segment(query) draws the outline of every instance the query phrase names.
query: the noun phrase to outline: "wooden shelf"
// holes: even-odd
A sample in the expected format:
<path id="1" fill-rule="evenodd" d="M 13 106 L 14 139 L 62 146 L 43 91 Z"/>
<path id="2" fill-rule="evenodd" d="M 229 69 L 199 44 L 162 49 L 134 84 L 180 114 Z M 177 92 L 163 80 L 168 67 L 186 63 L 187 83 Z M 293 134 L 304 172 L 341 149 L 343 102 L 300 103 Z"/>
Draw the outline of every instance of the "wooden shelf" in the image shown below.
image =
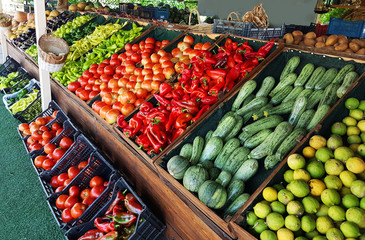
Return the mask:
<path id="1" fill-rule="evenodd" d="M 365 6 L 355 7 L 357 6 L 345 5 L 327 5 L 328 7 L 333 8 L 345 8 L 354 9 L 361 10 L 365 10 Z"/>

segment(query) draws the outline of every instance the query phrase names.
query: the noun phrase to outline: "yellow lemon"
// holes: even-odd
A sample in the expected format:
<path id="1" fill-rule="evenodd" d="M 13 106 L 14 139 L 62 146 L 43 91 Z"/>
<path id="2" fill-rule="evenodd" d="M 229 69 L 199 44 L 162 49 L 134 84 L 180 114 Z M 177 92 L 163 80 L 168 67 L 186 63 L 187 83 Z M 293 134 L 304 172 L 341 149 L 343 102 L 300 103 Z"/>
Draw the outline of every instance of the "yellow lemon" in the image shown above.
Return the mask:
<path id="1" fill-rule="evenodd" d="M 298 170 L 294 170 L 293 177 L 294 180 L 302 180 L 306 182 L 308 182 L 311 178 L 310 174 L 305 170 L 303 169 L 296 169 Z"/>
<path id="2" fill-rule="evenodd" d="M 271 202 L 276 201 L 277 199 L 277 190 L 275 188 L 271 187 L 266 187 L 263 191 L 263 197 L 266 201 Z"/>
<path id="3" fill-rule="evenodd" d="M 348 116 L 349 117 L 345 117 L 342 121 L 346 126 L 356 126 L 357 124 L 357 120 L 355 118 Z"/>
<path id="4" fill-rule="evenodd" d="M 325 138 L 319 135 L 315 135 L 310 138 L 309 145 L 315 149 L 317 149 L 317 150 L 321 148 L 326 146 L 326 142 L 327 143 Z"/>
<path id="5" fill-rule="evenodd" d="M 359 135 L 360 133 L 360 129 L 356 126 L 349 126 L 347 129 L 347 134 L 348 136 L 355 135 Z"/>
<path id="6" fill-rule="evenodd" d="M 365 132 L 365 120 L 360 120 L 357 125 L 357 126 L 360 130 L 361 132 Z"/>
<path id="7" fill-rule="evenodd" d="M 277 239 L 280 240 L 294 240 L 294 233 L 288 229 L 286 228 L 282 228 L 277 231 Z"/>
<path id="8" fill-rule="evenodd" d="M 357 157 L 350 157 L 346 162 L 346 168 L 350 171 L 356 174 L 359 174 L 365 171 L 365 163 L 361 158 Z"/>
<path id="9" fill-rule="evenodd" d="M 342 181 L 343 185 L 349 188 L 351 187 L 351 183 L 357 179 L 356 175 L 350 171 L 346 170 L 344 171 L 342 171 L 339 176 L 340 180 Z"/>
<path id="10" fill-rule="evenodd" d="M 322 192 L 326 189 L 326 186 L 323 181 L 322 181 L 318 179 L 312 179 L 309 181 L 310 193 L 314 196 L 320 196 Z"/>
<path id="11" fill-rule="evenodd" d="M 302 152 L 303 156 L 306 158 L 313 158 L 315 155 L 316 151 L 313 147 L 309 146 L 308 146 L 304 148 Z"/>

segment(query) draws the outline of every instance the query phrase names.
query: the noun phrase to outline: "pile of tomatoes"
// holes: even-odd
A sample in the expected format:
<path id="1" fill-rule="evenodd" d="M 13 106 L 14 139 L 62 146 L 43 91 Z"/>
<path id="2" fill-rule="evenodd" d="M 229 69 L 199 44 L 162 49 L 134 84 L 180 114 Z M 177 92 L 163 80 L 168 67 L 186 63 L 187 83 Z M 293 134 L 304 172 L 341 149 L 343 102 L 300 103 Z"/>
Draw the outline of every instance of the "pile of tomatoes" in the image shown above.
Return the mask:
<path id="1" fill-rule="evenodd" d="M 56 207 L 62 211 L 61 218 L 62 216 L 62 221 L 66 223 L 71 221 L 80 217 L 89 206 L 103 193 L 109 183 L 100 176 L 94 176 L 89 182 L 89 188 L 84 189 L 76 185 L 71 186 L 68 191 L 68 194 L 66 193 L 59 195 L 55 202 Z M 59 179 L 61 175 L 57 177 L 58 184 L 64 185 L 64 178 Z"/>

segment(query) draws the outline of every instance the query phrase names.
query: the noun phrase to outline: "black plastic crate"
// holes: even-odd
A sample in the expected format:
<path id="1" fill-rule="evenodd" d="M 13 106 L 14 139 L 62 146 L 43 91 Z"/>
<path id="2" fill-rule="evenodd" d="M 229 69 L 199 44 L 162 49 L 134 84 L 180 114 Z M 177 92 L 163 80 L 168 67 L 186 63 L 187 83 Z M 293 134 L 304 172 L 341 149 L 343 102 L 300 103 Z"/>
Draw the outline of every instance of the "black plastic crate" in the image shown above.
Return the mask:
<path id="1" fill-rule="evenodd" d="M 91 220 L 95 215 L 108 201 L 112 195 L 112 191 L 116 182 L 120 177 L 119 173 L 115 171 L 114 167 L 101 156 L 99 152 L 94 152 L 91 157 L 89 163 L 62 191 L 52 194 L 47 200 L 47 202 L 55 219 L 57 224 L 60 228 L 67 229 L 71 227 L 85 223 Z M 95 176 L 100 176 L 106 181 L 108 180 L 109 182 L 107 187 L 101 195 L 90 205 L 80 217 L 71 221 L 67 223 L 63 222 L 61 217 L 62 211 L 56 207 L 55 203 L 58 197 L 63 194 L 68 194 L 70 186 L 77 186 L 80 188 L 80 192 L 85 189 L 89 187 L 89 181 Z"/>
<path id="2" fill-rule="evenodd" d="M 155 12 L 153 7 L 143 7 L 142 10 L 141 16 L 142 18 L 151 19 L 155 17 Z"/>
<path id="3" fill-rule="evenodd" d="M 18 82 L 12 86 L 13 87 L 3 89 L 2 92 L 5 94 L 11 93 L 11 90 L 16 88 L 16 84 L 17 85 L 21 82 L 26 78 L 31 79 L 31 77 L 23 67 L 20 67 L 16 70 L 12 72 L 18 72 L 18 76 L 15 77 L 12 81 Z"/>
<path id="4" fill-rule="evenodd" d="M 154 18 L 158 19 L 165 20 L 169 18 L 169 11 L 168 9 L 154 8 Z"/>
<path id="5" fill-rule="evenodd" d="M 98 212 L 93 219 L 97 217 L 105 216 L 106 211 L 116 197 L 118 191 L 126 191 L 132 193 L 143 207 L 143 211 L 138 217 L 136 225 L 136 229 L 134 233 L 130 236 L 129 240 L 135 240 L 139 239 L 152 240 L 156 239 L 162 234 L 166 227 L 147 207 L 129 185 L 122 177 L 116 183 L 112 193 L 112 197 Z M 93 221 L 91 221 L 72 228 L 65 233 L 65 238 L 69 240 L 76 240 L 84 234 L 89 230 L 95 228 Z M 145 220 L 141 224 L 140 222 L 141 218 Z"/>
<path id="6" fill-rule="evenodd" d="M 39 91 L 37 97 L 31 104 L 29 104 L 27 108 L 22 111 L 15 114 L 13 116 L 21 122 L 23 123 L 27 123 L 30 120 L 36 116 L 42 111 L 41 100 L 41 94 Z"/>
<path id="7" fill-rule="evenodd" d="M 258 39 L 266 40 L 270 40 L 274 38 L 282 38 L 285 32 L 285 25 L 280 26 L 282 27 L 274 28 L 256 28 L 252 27 L 249 31 L 247 37 Z"/>
<path id="8" fill-rule="evenodd" d="M 214 33 L 226 34 L 230 34 L 240 36 L 248 37 L 250 29 L 252 28 L 252 23 L 247 22 L 235 21 L 222 20 L 218 19 L 214 19 L 213 32 Z"/>
<path id="9" fill-rule="evenodd" d="M 0 65 L 0 75 L 3 76 L 7 76 L 9 73 L 14 72 L 20 67 L 20 64 L 12 58 L 9 56 L 7 56 L 6 61 L 5 60 L 4 64 Z"/>
<path id="10" fill-rule="evenodd" d="M 48 197 L 54 193 L 54 189 L 50 184 L 52 177 L 56 176 L 62 173 L 67 171 L 69 167 L 73 166 L 77 166 L 80 162 L 85 161 L 92 157 L 92 153 L 96 152 L 96 147 L 82 134 L 77 136 L 75 143 L 68 152 L 68 153 L 63 156 L 55 165 L 51 170 L 46 171 L 42 172 L 39 176 L 40 181 L 47 197 Z"/>
<path id="11" fill-rule="evenodd" d="M 16 99 L 18 95 L 21 91 L 21 90 L 18 91 L 13 93 L 5 94 L 3 97 L 3 102 L 5 106 L 5 107 L 9 112 L 9 107 L 15 103 L 9 103 L 7 102 L 11 99 Z M 23 88 L 26 88 L 28 91 L 28 93 L 31 93 L 33 89 L 41 90 L 40 89 L 39 81 L 38 83 L 37 81 L 33 79 Z"/>

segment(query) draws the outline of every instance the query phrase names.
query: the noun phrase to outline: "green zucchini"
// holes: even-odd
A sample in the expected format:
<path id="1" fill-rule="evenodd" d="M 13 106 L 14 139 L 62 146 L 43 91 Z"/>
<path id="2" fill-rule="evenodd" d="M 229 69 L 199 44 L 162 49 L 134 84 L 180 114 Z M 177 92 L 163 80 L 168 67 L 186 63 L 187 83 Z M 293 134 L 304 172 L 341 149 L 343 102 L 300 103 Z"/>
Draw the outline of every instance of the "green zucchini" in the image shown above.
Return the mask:
<path id="1" fill-rule="evenodd" d="M 312 63 L 309 63 L 304 66 L 299 75 L 294 84 L 295 87 L 300 87 L 304 86 L 306 82 L 309 78 L 313 72 L 315 67 L 314 66 Z"/>
<path id="2" fill-rule="evenodd" d="M 297 78 L 297 74 L 293 73 L 289 73 L 284 79 L 280 81 L 270 93 L 269 96 L 273 97 L 274 96 L 280 92 L 283 89 L 287 86 L 292 85 L 294 85 L 293 84 Z"/>
<path id="3" fill-rule="evenodd" d="M 241 106 L 244 106 L 250 102 L 254 99 L 255 99 L 255 94 L 250 94 L 244 101 Z"/>
<path id="4" fill-rule="evenodd" d="M 236 119 L 236 123 L 234 127 L 229 134 L 225 137 L 224 142 L 226 142 L 235 137 L 241 130 L 244 123 L 243 118 L 240 116 L 236 114 L 234 114 L 234 116 Z"/>
<path id="5" fill-rule="evenodd" d="M 252 101 L 245 105 L 241 108 L 236 111 L 236 114 L 241 115 L 241 116 L 248 112 L 253 110 L 258 109 L 266 105 L 268 101 L 269 100 L 265 97 L 257 97 L 252 100 Z"/>
<path id="6" fill-rule="evenodd" d="M 275 81 L 274 77 L 270 76 L 267 76 L 263 81 L 259 90 L 256 94 L 256 97 L 267 97 L 270 92 L 274 86 L 275 85 Z"/>
<path id="7" fill-rule="evenodd" d="M 235 111 L 240 108 L 241 105 L 244 101 L 255 89 L 257 85 L 256 81 L 252 80 L 248 80 L 242 87 L 239 92 L 233 104 L 232 105 L 232 111 Z"/>
<path id="8" fill-rule="evenodd" d="M 355 70 L 355 66 L 352 64 L 348 64 L 344 66 L 338 73 L 335 78 L 332 82 L 332 83 L 336 83 L 341 85 L 343 81 L 345 76 L 347 73 Z"/>
<path id="9" fill-rule="evenodd" d="M 211 160 L 215 159 L 222 149 L 223 147 L 223 141 L 220 137 L 214 136 L 209 139 L 202 152 L 200 158 L 199 162 L 211 161 Z"/>
<path id="10" fill-rule="evenodd" d="M 337 89 L 340 87 L 339 84 L 335 84 L 331 83 L 333 84 L 328 85 L 324 91 L 323 95 L 319 103 L 319 106 L 326 105 L 328 105 L 332 106 L 337 100 L 338 99 L 337 94 Z"/>
<path id="11" fill-rule="evenodd" d="M 315 86 L 317 82 L 319 82 L 323 76 L 325 74 L 326 70 L 324 67 L 320 66 L 315 69 L 310 78 L 305 85 L 305 88 L 308 89 L 314 89 Z"/>
<path id="12" fill-rule="evenodd" d="M 316 90 L 314 91 L 313 91 L 311 95 L 308 97 L 307 101 L 307 105 L 306 109 L 313 109 L 320 101 L 323 95 L 324 90 Z"/>
<path id="13" fill-rule="evenodd" d="M 306 129 L 309 131 L 315 127 L 319 122 L 327 113 L 330 109 L 330 106 L 328 105 L 321 105 L 323 106 L 319 106 L 312 119 L 308 125 L 307 125 Z"/>
<path id="14" fill-rule="evenodd" d="M 332 83 L 332 82 L 335 78 L 338 72 L 338 69 L 334 68 L 331 68 L 327 70 L 320 81 L 316 83 L 315 88 L 315 90 L 319 90 L 324 89 L 330 84 Z"/>
<path id="15" fill-rule="evenodd" d="M 204 147 L 204 140 L 201 136 L 197 136 L 194 138 L 193 145 L 192 154 L 190 159 L 190 163 L 193 165 L 197 164 L 198 163 L 202 152 Z"/>
<path id="16" fill-rule="evenodd" d="M 230 182 L 227 188 L 227 202 L 229 203 L 233 202 L 236 198 L 244 192 L 245 185 L 243 181 L 237 179 Z"/>
<path id="17" fill-rule="evenodd" d="M 290 85 L 287 85 L 276 94 L 271 98 L 270 103 L 274 104 L 275 105 L 279 104 L 290 94 L 293 89 L 294 88 Z"/>
<path id="18" fill-rule="evenodd" d="M 302 96 L 306 97 L 308 100 L 309 96 L 313 93 L 313 90 L 311 89 L 305 89 L 296 97 L 298 98 Z"/>
<path id="19" fill-rule="evenodd" d="M 209 173 L 210 180 L 215 180 L 219 175 L 221 171 L 217 168 L 213 167 L 214 168 L 210 168 L 208 171 Z"/>
<path id="20" fill-rule="evenodd" d="M 234 111 L 230 111 L 228 112 L 223 116 L 219 122 L 220 123 L 224 121 L 227 117 L 231 117 L 234 116 L 235 112 Z"/>
<path id="21" fill-rule="evenodd" d="M 228 216 L 233 216 L 244 204 L 250 197 L 251 195 L 247 193 L 243 193 L 234 200 L 227 209 L 224 213 L 224 219 Z"/>
<path id="22" fill-rule="evenodd" d="M 232 129 L 233 129 L 235 125 L 237 120 L 236 119 L 234 116 L 228 116 L 222 121 L 220 121 L 217 127 L 214 132 L 213 131 L 212 137 L 219 137 L 223 139 L 228 136 L 228 135 Z"/>
<path id="23" fill-rule="evenodd" d="M 297 125 L 296 123 L 296 128 L 306 128 L 309 123 L 313 117 L 315 113 L 316 112 L 312 109 L 308 109 L 302 113 L 299 119 Z"/>
<path id="24" fill-rule="evenodd" d="M 274 154 L 275 155 L 266 156 L 264 160 L 264 166 L 266 170 L 268 170 L 272 168 L 278 163 L 281 161 L 282 161 L 278 155 Z"/>
<path id="25" fill-rule="evenodd" d="M 257 146 L 263 142 L 266 138 L 267 137 L 272 133 L 272 130 L 270 129 L 266 129 L 262 130 L 246 140 L 244 143 L 244 147 L 250 148 L 251 149 Z"/>
<path id="26" fill-rule="evenodd" d="M 249 112 L 244 115 L 243 118 L 244 123 L 247 123 L 251 118 L 256 121 L 257 120 L 263 117 L 264 117 L 264 112 L 272 108 L 274 106 L 270 103 L 267 104 L 259 109 L 256 109 Z"/>
<path id="27" fill-rule="evenodd" d="M 257 160 L 255 159 L 249 159 L 243 163 L 234 175 L 232 179 L 233 180 L 237 180 L 235 179 L 241 180 L 244 182 L 245 182 L 255 175 L 258 170 L 259 164 Z"/>
<path id="28" fill-rule="evenodd" d="M 190 166 L 189 161 L 185 158 L 181 156 L 177 155 L 176 155 L 169 159 L 169 160 L 167 163 L 167 170 L 171 176 L 172 176 L 176 179 L 180 180 L 184 178 L 183 177 L 186 171 Z"/>
<path id="29" fill-rule="evenodd" d="M 297 142 L 298 137 L 302 136 L 304 137 L 306 133 L 307 133 L 305 129 L 301 128 L 297 128 L 293 130 L 286 139 L 282 142 L 277 150 L 275 155 L 277 155 L 280 157 L 280 161 L 284 159 L 287 154 L 298 144 L 298 140 Z"/>
<path id="30" fill-rule="evenodd" d="M 205 142 L 209 142 L 208 141 L 212 136 L 214 131 L 213 130 L 209 130 L 211 131 L 208 131 L 205 137 Z"/>
<path id="31" fill-rule="evenodd" d="M 244 131 L 243 132 L 242 131 L 238 137 L 238 140 L 239 138 L 241 144 L 243 145 L 246 140 L 250 137 L 254 135 L 254 133 L 248 133 Z"/>
<path id="32" fill-rule="evenodd" d="M 281 116 L 277 115 L 273 115 L 265 118 L 260 119 L 250 124 L 245 126 L 242 130 L 250 134 L 254 134 L 264 129 L 276 127 L 277 125 L 283 121 L 283 119 Z"/>
<path id="33" fill-rule="evenodd" d="M 250 152 L 249 158 L 260 159 L 266 156 L 267 155 L 272 155 L 276 150 L 279 146 L 282 141 L 291 133 L 292 129 L 292 126 L 287 122 L 285 121 L 280 123 L 270 135 L 259 145 Z"/>
<path id="34" fill-rule="evenodd" d="M 233 174 L 236 172 L 243 162 L 247 160 L 247 157 L 250 152 L 250 151 L 248 148 L 244 147 L 238 147 L 240 148 L 236 148 L 231 154 L 226 161 L 222 169 L 230 172 Z"/>
<path id="35" fill-rule="evenodd" d="M 301 86 L 296 86 L 298 87 L 294 87 L 290 93 L 284 98 L 283 102 L 286 102 L 294 100 L 295 102 L 295 100 L 298 96 L 303 90 L 304 88 Z"/>
<path id="36" fill-rule="evenodd" d="M 307 102 L 307 98 L 304 96 L 297 98 L 295 102 L 291 113 L 289 117 L 289 123 L 293 126 L 295 126 L 299 119 L 301 115 L 306 109 Z"/>
<path id="37" fill-rule="evenodd" d="M 290 100 L 292 101 L 283 102 L 279 105 L 269 109 L 266 111 L 264 113 L 265 116 L 269 116 L 279 114 L 277 115 L 282 115 L 290 113 L 292 110 L 295 102 L 294 100 Z"/>
<path id="38" fill-rule="evenodd" d="M 352 71 L 350 72 L 348 72 L 345 76 L 342 85 L 338 88 L 336 93 L 339 98 L 341 98 L 347 91 L 355 82 L 359 76 L 356 72 Z"/>
<path id="39" fill-rule="evenodd" d="M 231 139 L 227 141 L 224 145 L 222 150 L 217 157 L 214 162 L 214 166 L 219 169 L 222 169 L 224 165 L 228 158 L 234 150 L 240 146 L 240 140 L 236 138 L 231 138 Z"/>
<path id="40" fill-rule="evenodd" d="M 287 63 L 284 68 L 280 76 L 280 81 L 282 81 L 288 74 L 293 73 L 298 66 L 300 62 L 300 58 L 297 56 L 293 56 Z"/>
<path id="41" fill-rule="evenodd" d="M 226 171 L 223 170 L 219 175 L 215 181 L 220 184 L 224 187 L 226 187 L 228 185 L 232 178 L 232 174 L 230 172 Z"/>
<path id="42" fill-rule="evenodd" d="M 193 146 L 191 143 L 186 143 L 181 149 L 179 155 L 187 159 L 190 159 L 192 154 Z"/>
<path id="43" fill-rule="evenodd" d="M 214 165 L 212 161 L 210 160 L 208 161 L 201 162 L 201 165 L 206 169 L 209 171 L 209 169 L 214 168 Z"/>

